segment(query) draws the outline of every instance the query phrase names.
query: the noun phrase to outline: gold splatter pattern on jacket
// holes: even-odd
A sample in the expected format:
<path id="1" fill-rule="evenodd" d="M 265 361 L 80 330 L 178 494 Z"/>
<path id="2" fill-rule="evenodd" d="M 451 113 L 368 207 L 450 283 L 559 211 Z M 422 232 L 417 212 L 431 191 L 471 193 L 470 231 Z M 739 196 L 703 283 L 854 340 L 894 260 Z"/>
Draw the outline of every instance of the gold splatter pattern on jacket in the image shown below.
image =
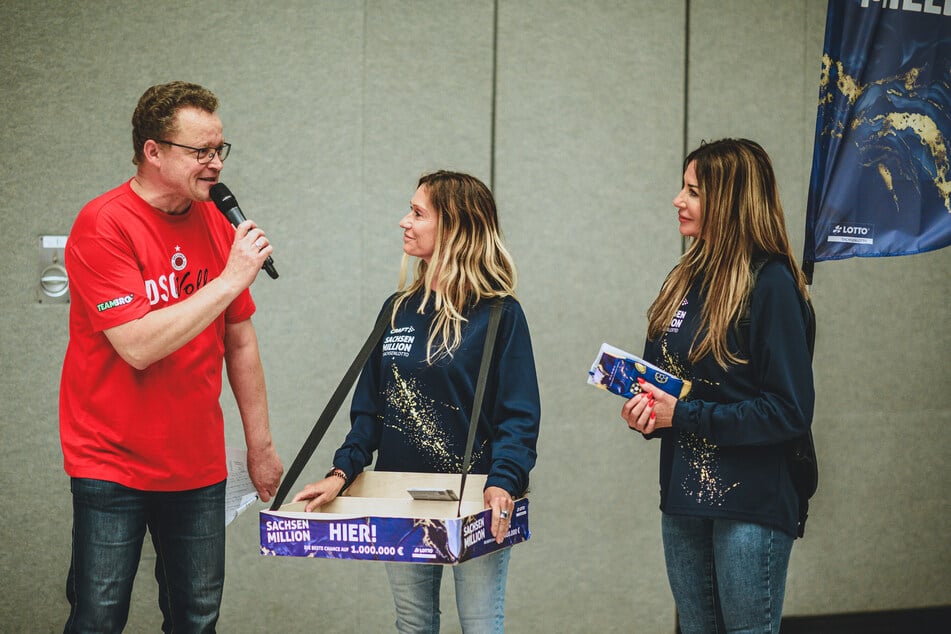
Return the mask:
<path id="1" fill-rule="evenodd" d="M 384 420 L 385 425 L 402 433 L 406 438 L 421 454 L 426 456 L 431 465 L 436 472 L 451 473 L 461 472 L 463 456 L 455 451 L 452 442 L 453 436 L 446 431 L 446 426 L 439 414 L 441 410 L 459 411 L 457 406 L 446 403 L 440 403 L 423 392 L 417 379 L 411 377 L 406 379 L 401 375 L 397 366 L 392 365 L 393 379 L 384 391 L 384 397 L 389 405 L 398 413 L 398 418 Z M 484 447 L 474 447 L 471 463 L 475 464 L 480 460 Z"/>

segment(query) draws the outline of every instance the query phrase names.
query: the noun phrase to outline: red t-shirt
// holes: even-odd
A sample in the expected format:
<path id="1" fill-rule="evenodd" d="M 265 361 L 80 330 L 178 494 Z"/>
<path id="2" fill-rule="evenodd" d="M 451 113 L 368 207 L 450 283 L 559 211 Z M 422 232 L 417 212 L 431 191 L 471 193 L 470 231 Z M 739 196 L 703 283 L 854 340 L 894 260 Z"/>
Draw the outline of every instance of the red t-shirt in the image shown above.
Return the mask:
<path id="1" fill-rule="evenodd" d="M 73 477 L 109 480 L 135 489 L 164 491 L 187 490 L 219 482 L 227 478 L 222 411 L 220 407 L 225 324 L 249 320 L 256 307 L 247 289 L 201 333 L 177 351 L 141 371 L 125 363 L 102 332 L 188 298 L 224 270 L 235 230 L 212 203 L 193 202 L 189 211 L 173 217 L 153 207 L 134 193 L 128 182 L 88 203 L 76 218 L 65 248 L 65 262 L 71 283 L 70 336 L 63 367 L 60 395 L 60 432 L 66 472 Z"/>

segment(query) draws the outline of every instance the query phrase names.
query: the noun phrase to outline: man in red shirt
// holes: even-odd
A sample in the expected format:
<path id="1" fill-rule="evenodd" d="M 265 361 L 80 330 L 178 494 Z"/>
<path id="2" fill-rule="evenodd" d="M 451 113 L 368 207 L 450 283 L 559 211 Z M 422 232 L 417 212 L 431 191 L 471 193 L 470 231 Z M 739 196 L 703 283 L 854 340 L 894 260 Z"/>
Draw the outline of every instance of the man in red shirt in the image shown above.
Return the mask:
<path id="1" fill-rule="evenodd" d="M 150 87 L 142 96 L 132 118 L 135 177 L 85 205 L 70 232 L 65 255 L 73 300 L 70 307 L 70 337 L 63 368 L 60 397 L 61 442 L 73 497 L 73 546 L 66 593 L 72 607 L 65 631 L 122 631 L 127 619 L 131 592 L 146 529 L 154 542 L 164 631 L 214 632 L 219 610 L 224 576 L 226 466 L 223 415 L 219 404 L 223 361 L 243 422 L 250 476 L 262 501 L 270 500 L 284 470 L 271 440 L 264 375 L 251 317 L 256 307 L 248 289 L 273 249 L 261 229 L 247 220 L 234 229 L 210 201 L 209 189 L 216 184 L 231 145 L 224 142 L 216 95 L 196 84 L 174 82 Z"/>

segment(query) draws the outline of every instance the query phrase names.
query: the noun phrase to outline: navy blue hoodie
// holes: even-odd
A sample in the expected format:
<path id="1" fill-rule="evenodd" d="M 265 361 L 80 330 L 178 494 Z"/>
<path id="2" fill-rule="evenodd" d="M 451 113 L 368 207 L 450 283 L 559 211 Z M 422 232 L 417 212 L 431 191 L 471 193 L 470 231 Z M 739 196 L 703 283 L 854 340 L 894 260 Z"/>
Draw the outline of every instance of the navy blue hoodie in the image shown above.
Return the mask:
<path id="1" fill-rule="evenodd" d="M 430 325 L 434 317 L 431 299 L 424 313 L 418 315 L 419 295 L 404 300 L 393 326 L 387 328 L 380 343 L 367 361 L 356 386 L 351 408 L 351 430 L 334 457 L 334 465 L 344 471 L 351 480 L 371 462 L 374 451 L 378 453 L 375 470 L 440 473 L 461 473 L 470 418 L 492 300 L 483 301 L 465 312 L 461 345 L 449 356 L 443 356 L 429 366 L 425 358 Z M 469 472 L 488 475 L 486 486 L 499 486 L 517 498 L 527 490 L 530 471 L 535 464 L 540 415 L 540 404 L 535 367 L 528 326 L 519 302 L 505 297 Z"/>
<path id="2" fill-rule="evenodd" d="M 692 383 L 691 393 L 676 405 L 671 428 L 655 433 L 662 438 L 660 465 L 661 511 L 674 515 L 733 519 L 775 527 L 795 537 L 797 533 L 798 501 L 785 460 L 785 443 L 810 429 L 815 399 L 811 358 L 806 335 L 810 311 L 784 259 L 772 259 L 762 267 L 750 300 L 750 322 L 745 332 L 729 331 L 727 342 L 731 351 L 743 350 L 750 363 L 721 368 L 709 354 L 693 365 L 686 359 L 699 325 L 702 298 L 699 282 L 691 288 L 679 312 L 664 335 L 645 344 L 645 359 Z"/>

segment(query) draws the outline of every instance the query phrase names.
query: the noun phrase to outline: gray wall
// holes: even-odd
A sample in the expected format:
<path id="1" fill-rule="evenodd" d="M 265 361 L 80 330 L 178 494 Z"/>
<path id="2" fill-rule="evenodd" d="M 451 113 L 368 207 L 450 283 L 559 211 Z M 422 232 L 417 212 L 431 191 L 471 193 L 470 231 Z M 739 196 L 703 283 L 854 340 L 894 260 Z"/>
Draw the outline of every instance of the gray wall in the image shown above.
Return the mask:
<path id="1" fill-rule="evenodd" d="M 6 255 L 0 264 L 0 485 L 6 509 L 0 515 L 0 631 L 60 630 L 67 611 L 63 589 L 69 554 L 70 498 L 57 439 L 58 372 L 67 340 L 67 306 L 36 302 L 38 235 L 66 233 L 82 204 L 132 175 L 129 116 L 139 95 L 150 84 L 182 78 L 206 85 L 220 95 L 226 136 L 235 146 L 222 177 L 276 245 L 277 282 L 263 276 L 253 285 L 276 444 L 287 466 L 361 342 L 384 296 L 394 287 L 401 250 L 398 224 L 420 174 L 440 167 L 468 171 L 494 184 L 506 236 L 520 270 L 520 292 L 533 332 L 544 405 L 539 464 L 533 474 L 532 540 L 515 551 L 509 579 L 508 621 L 511 632 L 672 632 L 674 613 L 662 562 L 656 477 L 658 447 L 631 434 L 618 417 L 621 401 L 585 386 L 585 372 L 601 340 L 638 351 L 642 343 L 646 308 L 681 249 L 670 200 L 679 188 L 682 148 L 727 135 L 757 138 L 774 157 L 796 251 L 801 251 L 826 3 L 822 0 L 770 2 L 695 0 L 689 3 L 689 59 L 685 59 L 687 2 L 508 0 L 491 1 L 290 0 L 187 3 L 6 0 L 0 5 L 0 58 L 7 80 L 0 97 L 0 205 Z M 799 615 L 951 604 L 951 554 L 947 538 L 951 400 L 947 316 L 951 249 L 912 257 L 820 263 L 812 290 L 819 320 L 815 433 L 823 474 L 806 537 L 794 546 L 785 613 Z M 231 525 L 221 631 L 385 632 L 394 620 L 384 574 L 379 564 L 259 557 L 257 506 Z M 137 581 L 129 631 L 157 631 L 153 555 L 147 546 Z M 322 475 L 347 426 L 341 414 L 299 482 Z M 233 399 L 223 394 L 230 444 L 242 443 Z M 450 583 L 444 589 L 446 631 L 455 631 Z"/>

